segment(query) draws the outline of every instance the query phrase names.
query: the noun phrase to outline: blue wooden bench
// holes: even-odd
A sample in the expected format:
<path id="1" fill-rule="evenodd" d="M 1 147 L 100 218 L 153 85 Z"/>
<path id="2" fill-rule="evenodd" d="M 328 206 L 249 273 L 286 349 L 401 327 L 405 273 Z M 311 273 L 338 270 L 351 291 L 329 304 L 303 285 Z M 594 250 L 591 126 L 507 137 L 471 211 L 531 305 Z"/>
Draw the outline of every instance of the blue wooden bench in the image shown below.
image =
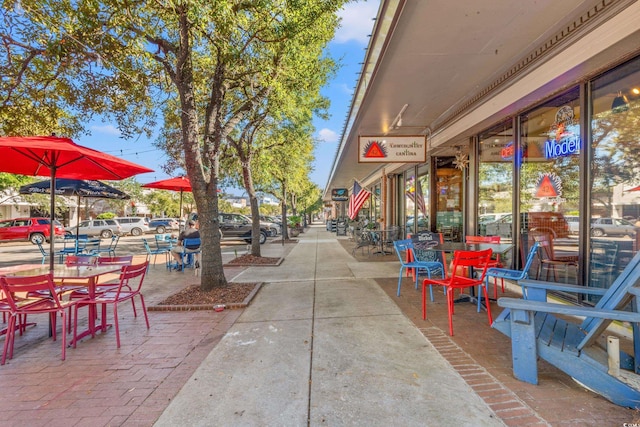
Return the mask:
<path id="1" fill-rule="evenodd" d="M 493 327 L 511 338 L 514 376 L 523 381 L 537 385 L 537 358 L 541 358 L 563 371 L 585 386 L 619 405 L 634 408 L 640 408 L 640 315 L 638 299 L 640 295 L 640 252 L 632 260 L 608 289 L 569 285 L 527 279 L 518 281 L 523 290 L 523 298 L 500 298 L 497 305 L 506 308 L 493 323 Z M 620 368 L 623 375 L 616 377 L 608 373 L 608 353 L 597 341 L 613 320 L 632 323 L 633 333 L 633 355 L 620 350 Z M 547 302 L 547 294 L 551 291 L 558 291 L 589 295 L 601 295 L 600 301 L 593 307 L 580 306 Z M 632 301 L 634 311 L 625 311 L 625 307 Z"/>

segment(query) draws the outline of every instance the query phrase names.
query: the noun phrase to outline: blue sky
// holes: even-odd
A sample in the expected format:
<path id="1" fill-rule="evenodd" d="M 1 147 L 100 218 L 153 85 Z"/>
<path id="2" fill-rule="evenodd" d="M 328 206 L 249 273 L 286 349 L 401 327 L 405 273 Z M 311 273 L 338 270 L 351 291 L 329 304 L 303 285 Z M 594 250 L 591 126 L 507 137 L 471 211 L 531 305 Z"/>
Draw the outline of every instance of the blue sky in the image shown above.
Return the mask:
<path id="1" fill-rule="evenodd" d="M 326 184 L 348 112 L 354 90 L 369 40 L 368 36 L 371 32 L 379 5 L 379 0 L 367 0 L 348 4 L 341 13 L 342 22 L 333 40 L 328 46 L 329 54 L 341 65 L 336 75 L 322 90 L 322 94 L 331 100 L 329 112 L 331 117 L 327 120 L 315 119 L 316 132 L 314 136 L 319 142 L 316 147 L 314 170 L 309 177 L 322 189 Z M 154 147 L 153 142 L 142 135 L 136 139 L 122 140 L 115 125 L 107 123 L 94 123 L 89 127 L 92 135 L 78 139 L 77 143 L 135 162 L 157 171 L 137 176 L 138 182 L 143 183 L 169 178 L 159 167 L 167 160 L 165 154 Z"/>

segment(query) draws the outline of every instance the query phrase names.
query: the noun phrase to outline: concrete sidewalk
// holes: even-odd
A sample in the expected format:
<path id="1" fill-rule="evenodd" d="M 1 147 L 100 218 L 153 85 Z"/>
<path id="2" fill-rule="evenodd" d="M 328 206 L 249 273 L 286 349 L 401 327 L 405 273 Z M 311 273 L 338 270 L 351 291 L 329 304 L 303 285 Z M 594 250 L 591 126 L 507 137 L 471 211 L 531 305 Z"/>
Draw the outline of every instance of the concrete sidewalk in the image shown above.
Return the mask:
<path id="1" fill-rule="evenodd" d="M 155 426 L 188 426 L 234 425 L 258 426 L 351 425 L 384 426 L 465 425 L 472 426 L 505 425 L 453 367 L 442 356 L 372 278 L 397 278 L 399 262 L 358 263 L 323 226 L 315 226 L 299 236 L 299 242 L 278 268 L 251 267 L 229 279 L 235 282 L 266 282 L 252 303 L 243 313 L 188 380 L 157 421 Z"/>

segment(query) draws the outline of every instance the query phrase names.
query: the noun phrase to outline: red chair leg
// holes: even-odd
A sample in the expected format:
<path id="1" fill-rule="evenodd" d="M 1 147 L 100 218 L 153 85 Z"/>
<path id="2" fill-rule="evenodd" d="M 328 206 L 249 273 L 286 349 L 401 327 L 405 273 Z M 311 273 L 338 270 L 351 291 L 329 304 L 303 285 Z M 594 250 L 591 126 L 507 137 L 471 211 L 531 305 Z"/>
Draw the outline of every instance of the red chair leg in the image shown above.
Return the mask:
<path id="1" fill-rule="evenodd" d="M 449 289 L 447 293 L 448 305 L 448 314 L 449 328 L 450 336 L 453 336 L 453 311 L 454 297 L 453 299 L 454 293 L 454 289 Z"/>

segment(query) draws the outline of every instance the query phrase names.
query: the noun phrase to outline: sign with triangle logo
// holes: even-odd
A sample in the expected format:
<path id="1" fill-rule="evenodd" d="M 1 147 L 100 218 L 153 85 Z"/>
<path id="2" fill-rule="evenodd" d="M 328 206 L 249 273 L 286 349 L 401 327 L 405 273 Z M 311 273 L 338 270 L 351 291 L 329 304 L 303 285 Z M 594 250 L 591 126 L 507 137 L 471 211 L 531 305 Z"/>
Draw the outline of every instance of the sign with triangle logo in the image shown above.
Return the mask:
<path id="1" fill-rule="evenodd" d="M 358 162 L 363 163 L 422 163 L 426 162 L 426 138 L 423 134 L 416 136 L 358 136 Z"/>
<path id="2" fill-rule="evenodd" d="M 538 184 L 535 196 L 539 198 L 549 197 L 548 198 L 558 197 L 558 191 L 555 186 L 554 182 L 552 180 L 549 175 L 544 175 Z"/>
<path id="3" fill-rule="evenodd" d="M 369 144 L 365 147 L 364 158 L 382 158 L 386 157 L 385 149 L 381 146 L 379 142 L 374 140 L 369 142 Z"/>

